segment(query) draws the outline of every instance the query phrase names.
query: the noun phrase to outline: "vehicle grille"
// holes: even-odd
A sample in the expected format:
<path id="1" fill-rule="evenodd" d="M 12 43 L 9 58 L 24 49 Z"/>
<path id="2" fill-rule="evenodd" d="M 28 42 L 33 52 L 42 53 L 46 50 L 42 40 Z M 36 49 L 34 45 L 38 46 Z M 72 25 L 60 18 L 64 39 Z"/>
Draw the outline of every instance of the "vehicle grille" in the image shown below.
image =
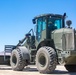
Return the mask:
<path id="1" fill-rule="evenodd" d="M 66 50 L 74 50 L 74 32 L 70 33 L 66 33 L 65 35 L 66 41 Z"/>

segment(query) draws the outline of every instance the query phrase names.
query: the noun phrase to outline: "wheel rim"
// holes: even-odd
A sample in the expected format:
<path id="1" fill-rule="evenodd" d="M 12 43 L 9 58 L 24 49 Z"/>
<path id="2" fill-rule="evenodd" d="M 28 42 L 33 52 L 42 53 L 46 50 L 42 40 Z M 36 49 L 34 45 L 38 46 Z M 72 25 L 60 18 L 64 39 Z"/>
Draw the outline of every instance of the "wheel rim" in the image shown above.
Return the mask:
<path id="1" fill-rule="evenodd" d="M 12 61 L 15 66 L 17 62 L 17 59 L 15 55 L 15 53 L 12 58 Z"/>
<path id="2" fill-rule="evenodd" d="M 42 55 L 38 58 L 40 59 L 38 60 L 41 67 L 44 67 L 46 64 L 46 59 L 44 55 Z"/>

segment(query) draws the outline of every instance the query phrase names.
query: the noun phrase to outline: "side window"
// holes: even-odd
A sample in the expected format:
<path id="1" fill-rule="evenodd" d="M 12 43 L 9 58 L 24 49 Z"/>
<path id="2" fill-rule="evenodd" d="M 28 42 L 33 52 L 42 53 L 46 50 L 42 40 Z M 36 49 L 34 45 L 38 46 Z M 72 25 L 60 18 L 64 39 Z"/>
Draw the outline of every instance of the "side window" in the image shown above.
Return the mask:
<path id="1" fill-rule="evenodd" d="M 37 28 L 36 39 L 39 41 L 41 37 L 41 30 L 42 22 L 42 18 L 39 18 L 37 21 Z"/>
<path id="2" fill-rule="evenodd" d="M 37 26 L 38 30 L 38 33 L 42 32 L 41 31 L 41 24 L 42 24 L 40 20 L 38 20 L 38 28 Z"/>
<path id="3" fill-rule="evenodd" d="M 38 18 L 37 21 L 37 28 L 36 39 L 39 41 L 41 39 L 41 35 L 42 31 L 46 29 L 46 18 L 44 17 L 40 18 Z"/>
<path id="4" fill-rule="evenodd" d="M 62 28 L 61 27 L 61 20 L 57 19 L 59 20 L 55 20 L 55 25 L 57 28 L 58 29 Z"/>
<path id="5" fill-rule="evenodd" d="M 48 21 L 48 28 L 49 30 L 53 30 L 62 28 L 62 20 L 58 18 L 49 18 Z"/>
<path id="6" fill-rule="evenodd" d="M 53 18 L 49 18 L 48 21 L 48 28 L 49 30 L 53 30 L 57 29 L 57 28 L 54 23 L 55 23 L 55 19 Z"/>
<path id="7" fill-rule="evenodd" d="M 46 18 L 44 16 L 42 24 L 42 30 L 45 30 L 46 28 Z"/>

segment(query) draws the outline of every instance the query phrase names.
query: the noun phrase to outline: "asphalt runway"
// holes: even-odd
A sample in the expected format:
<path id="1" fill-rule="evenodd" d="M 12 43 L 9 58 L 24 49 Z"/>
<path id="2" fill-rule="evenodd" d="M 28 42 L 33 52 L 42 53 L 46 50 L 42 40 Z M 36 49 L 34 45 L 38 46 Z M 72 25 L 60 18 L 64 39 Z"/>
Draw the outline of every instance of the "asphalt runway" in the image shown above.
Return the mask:
<path id="1" fill-rule="evenodd" d="M 9 66 L 4 65 L 0 65 L 0 75 L 76 75 L 76 73 L 71 73 L 66 70 L 64 66 L 62 66 L 58 65 L 54 72 L 50 74 L 43 74 L 39 73 L 35 65 L 30 65 L 26 67 L 25 67 L 23 71 L 13 71 L 11 67 Z"/>

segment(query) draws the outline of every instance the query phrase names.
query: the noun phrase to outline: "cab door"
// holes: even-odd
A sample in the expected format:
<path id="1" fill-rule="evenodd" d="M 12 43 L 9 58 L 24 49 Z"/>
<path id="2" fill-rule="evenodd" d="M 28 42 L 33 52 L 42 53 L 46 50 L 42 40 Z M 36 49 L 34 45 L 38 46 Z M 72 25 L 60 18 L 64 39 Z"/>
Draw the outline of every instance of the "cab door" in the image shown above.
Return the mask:
<path id="1" fill-rule="evenodd" d="M 45 36 L 46 30 L 46 20 L 44 16 L 43 18 L 39 18 L 37 21 L 37 28 L 36 35 L 36 39 L 38 42 L 44 38 L 46 38 L 46 34 Z"/>
<path id="2" fill-rule="evenodd" d="M 36 43 L 37 45 L 45 39 L 46 39 L 46 18 L 45 17 L 41 17 L 37 19 L 37 23 L 36 36 Z"/>
<path id="3" fill-rule="evenodd" d="M 36 38 L 37 41 L 40 41 L 41 36 L 41 32 L 42 22 L 42 18 L 39 18 L 37 21 L 37 27 Z"/>

